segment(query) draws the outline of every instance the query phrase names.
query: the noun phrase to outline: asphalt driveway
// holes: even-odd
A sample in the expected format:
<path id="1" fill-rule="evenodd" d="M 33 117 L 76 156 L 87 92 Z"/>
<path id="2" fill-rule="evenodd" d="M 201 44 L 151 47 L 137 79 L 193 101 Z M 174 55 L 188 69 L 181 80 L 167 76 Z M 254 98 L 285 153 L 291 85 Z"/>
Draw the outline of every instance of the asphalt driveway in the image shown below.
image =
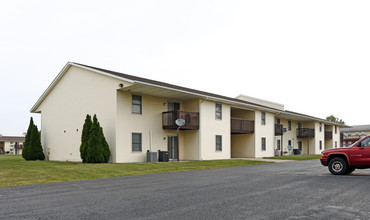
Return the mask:
<path id="1" fill-rule="evenodd" d="M 0 188 L 0 219 L 368 219 L 370 215 L 370 170 L 355 171 L 352 175 L 344 176 L 335 176 L 330 174 L 326 167 L 321 167 L 319 160 L 311 160 L 282 163 L 191 171 L 112 178 L 14 187 Z"/>

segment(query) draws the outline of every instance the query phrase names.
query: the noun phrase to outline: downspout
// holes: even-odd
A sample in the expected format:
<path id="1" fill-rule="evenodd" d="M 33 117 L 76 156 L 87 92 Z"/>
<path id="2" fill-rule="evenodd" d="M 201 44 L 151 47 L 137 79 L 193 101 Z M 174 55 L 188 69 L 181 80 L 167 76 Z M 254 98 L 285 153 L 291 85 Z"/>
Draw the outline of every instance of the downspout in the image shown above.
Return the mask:
<path id="1" fill-rule="evenodd" d="M 280 132 L 282 132 L 281 135 L 281 140 L 280 149 L 281 147 L 280 152 L 281 150 L 280 155 L 283 156 L 283 145 L 284 147 L 283 138 L 283 131 Z M 276 118 L 276 116 L 280 114 L 282 111 L 280 111 L 273 116 Z M 275 130 L 273 131 L 274 133 L 275 136 Z M 274 130 L 275 128 L 275 123 L 274 125 Z"/>
<path id="2" fill-rule="evenodd" d="M 199 102 L 199 160 L 202 160 L 202 140 L 201 142 L 202 136 L 202 131 L 201 133 L 202 129 L 201 116 L 202 115 L 201 112 L 201 108 L 202 110 L 201 104 L 205 101 L 209 99 L 209 96 L 207 96 L 207 97 Z"/>

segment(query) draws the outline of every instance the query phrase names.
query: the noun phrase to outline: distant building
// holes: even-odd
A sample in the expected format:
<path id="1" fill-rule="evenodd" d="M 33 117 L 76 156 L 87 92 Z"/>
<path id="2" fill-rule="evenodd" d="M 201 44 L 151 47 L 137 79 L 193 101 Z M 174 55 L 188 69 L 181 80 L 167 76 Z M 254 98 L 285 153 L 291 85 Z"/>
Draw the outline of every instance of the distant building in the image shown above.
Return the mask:
<path id="1" fill-rule="evenodd" d="M 357 126 L 352 126 L 349 128 L 341 128 L 341 146 L 344 147 L 348 147 L 352 145 L 354 143 L 361 138 L 365 136 L 370 135 L 370 125 L 355 125 Z"/>
<path id="2" fill-rule="evenodd" d="M 23 146 L 24 140 L 25 142 L 25 137 L 21 136 L 1 136 L 0 134 L 0 154 L 22 154 Z"/>

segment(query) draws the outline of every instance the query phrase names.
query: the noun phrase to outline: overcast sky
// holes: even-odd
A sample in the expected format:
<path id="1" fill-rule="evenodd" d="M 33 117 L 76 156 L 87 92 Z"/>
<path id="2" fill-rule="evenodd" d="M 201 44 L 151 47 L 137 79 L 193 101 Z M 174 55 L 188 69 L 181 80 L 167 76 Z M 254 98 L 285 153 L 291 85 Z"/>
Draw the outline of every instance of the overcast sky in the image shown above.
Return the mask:
<path id="1" fill-rule="evenodd" d="M 284 1 L 212 0 L 157 1 L 151 0 L 109 1 L 80 1 L 0 0 L 0 135 L 20 135 L 27 129 L 31 115 L 40 128 L 40 114 L 30 114 L 31 108 L 67 62 L 72 61 L 227 96 L 232 97 L 242 94 L 284 104 L 286 109 L 322 118 L 332 114 L 342 119 L 349 125 L 370 124 L 369 84 L 370 80 L 370 1 L 312 0 L 301 1 L 297 0 Z"/>

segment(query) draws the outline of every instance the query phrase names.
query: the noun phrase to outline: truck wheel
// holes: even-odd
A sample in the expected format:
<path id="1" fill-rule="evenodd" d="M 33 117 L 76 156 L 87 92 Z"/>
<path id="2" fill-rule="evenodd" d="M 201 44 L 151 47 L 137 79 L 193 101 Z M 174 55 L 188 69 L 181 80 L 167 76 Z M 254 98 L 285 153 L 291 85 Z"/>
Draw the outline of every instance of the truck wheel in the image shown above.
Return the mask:
<path id="1" fill-rule="evenodd" d="M 338 157 L 330 160 L 328 167 L 330 172 L 335 175 L 341 175 L 346 174 L 348 170 L 348 166 L 346 161 L 343 159 L 339 157 Z"/>
<path id="2" fill-rule="evenodd" d="M 353 170 L 354 172 L 356 168 L 350 167 L 349 166 L 346 173 L 349 174 L 353 172 Z"/>

